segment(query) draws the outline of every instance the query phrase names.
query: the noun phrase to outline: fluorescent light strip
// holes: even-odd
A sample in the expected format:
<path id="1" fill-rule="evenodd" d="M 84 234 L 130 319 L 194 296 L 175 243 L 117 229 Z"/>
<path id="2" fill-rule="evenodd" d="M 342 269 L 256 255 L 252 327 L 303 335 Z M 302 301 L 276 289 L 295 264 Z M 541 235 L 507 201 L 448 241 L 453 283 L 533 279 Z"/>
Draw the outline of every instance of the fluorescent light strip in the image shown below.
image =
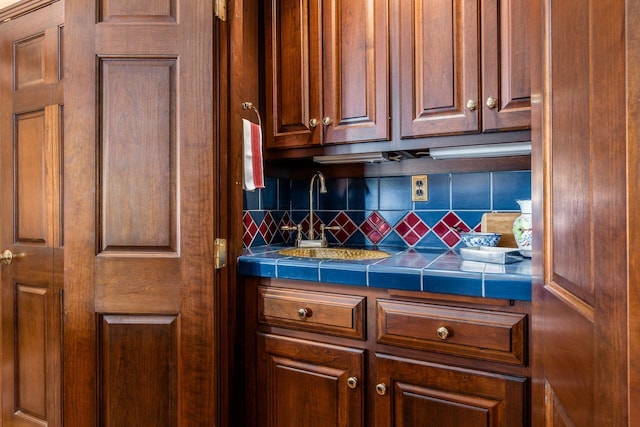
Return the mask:
<path id="1" fill-rule="evenodd" d="M 334 155 L 314 156 L 312 161 L 322 164 L 337 164 L 360 163 L 374 163 L 388 161 L 388 156 L 384 153 L 376 152 L 374 153 L 362 153 L 352 154 Z"/>
<path id="2" fill-rule="evenodd" d="M 512 156 L 527 155 L 531 154 L 531 141 L 527 142 L 505 143 L 470 146 L 440 148 L 433 148 L 429 150 L 430 157 L 434 159 L 453 159 L 474 158 L 497 157 Z"/>

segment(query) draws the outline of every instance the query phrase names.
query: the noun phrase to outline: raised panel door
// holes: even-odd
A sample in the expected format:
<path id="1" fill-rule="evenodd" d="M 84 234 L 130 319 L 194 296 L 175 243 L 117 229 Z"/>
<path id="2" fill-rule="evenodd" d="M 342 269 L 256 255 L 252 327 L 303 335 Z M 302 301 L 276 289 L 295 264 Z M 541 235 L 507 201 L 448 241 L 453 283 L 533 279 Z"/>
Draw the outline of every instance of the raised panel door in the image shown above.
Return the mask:
<path id="1" fill-rule="evenodd" d="M 491 373 L 424 362 L 377 354 L 376 359 L 376 368 L 375 425 L 379 427 L 417 427 L 421 426 L 462 427 L 498 426 L 507 427 L 524 426 L 528 425 L 528 417 L 526 397 L 526 378 Z"/>
<path id="2" fill-rule="evenodd" d="M 483 131 L 493 131 L 526 128 L 530 127 L 531 88 L 530 81 L 530 1 L 516 0 L 483 0 L 481 4 L 481 28 L 482 98 L 482 123 Z"/>
<path id="3" fill-rule="evenodd" d="M 310 427 L 352 427 L 363 426 L 364 420 L 364 350 L 355 349 L 272 335 L 258 334 L 257 354 L 258 360 L 258 417 L 263 425 L 271 427 L 296 427 L 302 425 Z"/>
<path id="4" fill-rule="evenodd" d="M 400 116 L 401 137 L 413 137 L 476 132 L 480 130 L 479 107 L 479 29 L 478 24 L 479 0 L 412 0 L 399 3 L 399 36 Z"/>
<path id="5" fill-rule="evenodd" d="M 62 426 L 62 385 L 61 381 L 63 266 L 63 250 L 64 240 L 61 211 L 62 153 L 62 131 L 63 109 L 60 55 L 63 18 L 63 4 L 59 2 L 4 23 L 0 27 L 0 160 L 0 181 L 4 184 L 0 193 L 0 251 L 10 250 L 14 256 L 10 263 L 0 263 L 1 285 L 0 291 L 2 320 L 1 346 L 2 426 Z"/>

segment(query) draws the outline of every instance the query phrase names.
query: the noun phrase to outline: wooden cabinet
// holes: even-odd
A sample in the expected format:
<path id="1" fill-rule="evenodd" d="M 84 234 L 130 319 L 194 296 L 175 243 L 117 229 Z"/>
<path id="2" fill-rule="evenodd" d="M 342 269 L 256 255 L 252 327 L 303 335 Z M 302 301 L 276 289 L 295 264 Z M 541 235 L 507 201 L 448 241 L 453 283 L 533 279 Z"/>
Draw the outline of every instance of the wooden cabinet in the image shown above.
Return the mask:
<path id="1" fill-rule="evenodd" d="M 270 279 L 245 278 L 248 295 L 246 348 L 255 350 L 256 359 L 247 358 L 247 412 L 257 411 L 255 416 L 249 415 L 246 425 L 293 426 L 299 425 L 374 426 L 529 426 L 529 383 L 530 369 L 527 365 L 528 303 L 414 293 L 392 294 L 383 289 L 362 288 Z"/>
<path id="2" fill-rule="evenodd" d="M 364 375 L 364 350 L 331 345 L 280 336 L 258 334 L 258 352 L 259 356 L 258 375 L 261 397 L 258 401 L 261 407 L 260 414 L 261 425 L 272 427 L 298 426 L 321 427 L 331 426 L 342 427 L 355 427 L 363 425 L 364 394 L 361 382 Z"/>
<path id="3" fill-rule="evenodd" d="M 504 427 L 526 425 L 525 414 L 525 406 L 526 380 L 523 378 L 406 359 L 385 355 L 376 355 L 376 391 L 378 395 L 375 402 L 376 426 L 380 427 L 391 426 L 415 427 L 422 426 L 458 427 L 465 426 L 500 426 Z"/>
<path id="4" fill-rule="evenodd" d="M 268 0 L 265 4 L 266 145 L 271 148 L 286 148 L 338 143 L 389 139 L 388 89 L 388 24 L 386 0 L 321 1 L 317 0 Z"/>
<path id="5" fill-rule="evenodd" d="M 530 97 L 528 45 L 528 3 L 512 0 L 427 0 L 400 2 L 398 17 L 398 26 L 400 91 L 401 137 L 414 137 L 526 128 L 530 126 Z"/>

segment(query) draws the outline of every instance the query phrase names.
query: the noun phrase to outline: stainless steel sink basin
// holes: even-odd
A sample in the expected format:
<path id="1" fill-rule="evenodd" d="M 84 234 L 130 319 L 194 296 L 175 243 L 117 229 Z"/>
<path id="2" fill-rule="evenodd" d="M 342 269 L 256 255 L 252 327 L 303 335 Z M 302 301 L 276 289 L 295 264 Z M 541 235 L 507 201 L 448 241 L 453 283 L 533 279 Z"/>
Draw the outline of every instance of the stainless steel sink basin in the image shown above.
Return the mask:
<path id="1" fill-rule="evenodd" d="M 278 253 L 282 255 L 295 257 L 323 259 L 354 260 L 381 259 L 391 256 L 387 253 L 382 251 L 370 249 L 360 249 L 337 247 L 327 247 L 325 248 L 291 248 L 280 250 Z"/>

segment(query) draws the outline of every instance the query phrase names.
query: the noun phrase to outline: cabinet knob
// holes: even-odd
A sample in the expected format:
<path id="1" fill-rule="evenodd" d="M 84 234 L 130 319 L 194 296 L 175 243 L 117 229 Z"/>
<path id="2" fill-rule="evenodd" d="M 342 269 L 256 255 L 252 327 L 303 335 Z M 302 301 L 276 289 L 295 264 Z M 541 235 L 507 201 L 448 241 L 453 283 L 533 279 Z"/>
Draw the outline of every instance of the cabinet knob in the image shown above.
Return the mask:
<path id="1" fill-rule="evenodd" d="M 0 261 L 7 265 L 10 265 L 12 262 L 14 256 L 12 252 L 12 251 L 7 249 L 1 254 L 0 255 Z"/>
<path id="2" fill-rule="evenodd" d="M 494 109 L 497 105 L 497 99 L 491 96 L 487 98 L 486 102 L 486 106 L 491 109 Z"/>
<path id="3" fill-rule="evenodd" d="M 312 129 L 313 128 L 317 127 L 319 123 L 318 119 L 314 118 L 313 118 L 309 120 L 309 125 Z"/>
<path id="4" fill-rule="evenodd" d="M 349 377 L 347 380 L 347 384 L 350 389 L 354 389 L 357 387 L 358 383 L 358 379 L 355 377 Z"/>
<path id="5" fill-rule="evenodd" d="M 472 99 L 471 99 L 467 101 L 466 106 L 470 111 L 473 111 L 477 109 L 477 101 Z"/>
<path id="6" fill-rule="evenodd" d="M 387 389 L 385 384 L 383 383 L 381 383 L 376 385 L 376 391 L 378 395 L 384 396 L 386 393 Z"/>
<path id="7" fill-rule="evenodd" d="M 449 332 L 447 328 L 445 327 L 441 327 L 437 329 L 437 334 L 440 339 L 445 340 L 448 338 L 449 334 Z"/>
<path id="8" fill-rule="evenodd" d="M 312 316 L 312 312 L 310 309 L 306 308 L 299 308 L 297 312 L 299 318 L 302 319 L 308 318 Z"/>
<path id="9" fill-rule="evenodd" d="M 322 119 L 322 122 L 324 126 L 328 126 L 332 124 L 333 120 L 329 117 L 327 116 Z"/>

